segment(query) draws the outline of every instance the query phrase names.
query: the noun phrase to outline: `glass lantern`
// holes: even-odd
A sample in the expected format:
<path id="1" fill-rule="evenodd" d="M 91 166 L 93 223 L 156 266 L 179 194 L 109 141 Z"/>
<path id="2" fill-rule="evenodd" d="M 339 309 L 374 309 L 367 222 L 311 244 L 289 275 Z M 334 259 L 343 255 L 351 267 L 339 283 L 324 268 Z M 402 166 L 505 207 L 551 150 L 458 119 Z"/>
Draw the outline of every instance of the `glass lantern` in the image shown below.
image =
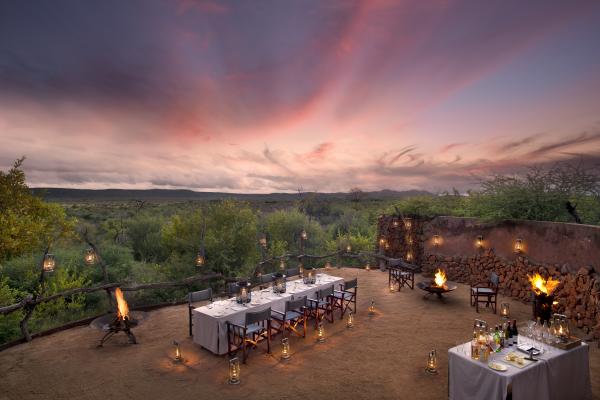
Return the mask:
<path id="1" fill-rule="evenodd" d="M 87 249 L 84 256 L 84 260 L 85 264 L 89 265 L 93 265 L 96 261 L 96 255 L 94 250 L 91 247 Z"/>
<path id="2" fill-rule="evenodd" d="M 322 343 L 325 342 L 325 331 L 324 326 L 322 321 L 320 321 L 318 325 L 317 337 L 317 341 L 318 343 Z"/>
<path id="3" fill-rule="evenodd" d="M 433 374 L 437 374 L 437 358 L 435 349 L 434 349 L 429 352 L 428 357 L 426 369 L 427 372 Z"/>
<path id="4" fill-rule="evenodd" d="M 309 285 L 315 284 L 316 282 L 316 275 L 313 269 L 314 268 L 304 268 L 302 276 L 303 276 L 303 283 Z"/>
<path id="5" fill-rule="evenodd" d="M 510 318 L 510 307 L 508 303 L 503 303 L 502 302 L 500 311 L 501 317 L 502 317 L 506 319 Z"/>
<path id="6" fill-rule="evenodd" d="M 346 323 L 346 327 L 349 329 L 353 328 L 354 324 L 354 315 L 352 311 L 351 310 L 348 314 Z"/>
<path id="7" fill-rule="evenodd" d="M 240 363 L 238 358 L 236 357 L 235 357 L 229 360 L 229 376 L 228 383 L 234 385 L 236 385 L 240 383 Z"/>
<path id="8" fill-rule="evenodd" d="M 54 255 L 49 253 L 44 256 L 43 263 L 43 271 L 49 273 L 54 271 L 56 265 L 56 261 Z"/>
<path id="9" fill-rule="evenodd" d="M 250 286 L 251 286 L 250 282 L 245 281 L 241 281 L 236 283 L 237 289 L 236 298 L 236 302 L 239 304 L 251 303 L 251 290 Z"/>
<path id="10" fill-rule="evenodd" d="M 290 350 L 289 339 L 287 338 L 283 338 L 281 343 L 282 345 L 281 359 L 285 361 L 290 359 L 291 357 Z"/>
<path id="11" fill-rule="evenodd" d="M 281 273 L 275 273 L 274 276 L 272 288 L 273 292 L 274 293 L 278 294 L 282 294 L 286 292 L 286 275 L 285 275 Z"/>

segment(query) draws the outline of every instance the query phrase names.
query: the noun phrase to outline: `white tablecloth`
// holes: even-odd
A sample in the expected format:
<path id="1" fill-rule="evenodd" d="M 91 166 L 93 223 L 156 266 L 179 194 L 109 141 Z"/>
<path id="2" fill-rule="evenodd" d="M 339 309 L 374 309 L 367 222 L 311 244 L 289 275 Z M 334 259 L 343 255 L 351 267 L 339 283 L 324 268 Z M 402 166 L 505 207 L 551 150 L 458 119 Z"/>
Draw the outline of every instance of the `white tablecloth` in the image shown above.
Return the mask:
<path id="1" fill-rule="evenodd" d="M 510 350 L 516 352 L 516 348 L 510 347 L 495 355 L 495 361 L 508 366 L 508 371 L 500 372 L 490 369 L 486 363 L 470 359 L 470 342 L 466 344 L 452 348 L 448 351 L 449 399 L 454 400 L 484 399 L 489 400 L 505 400 L 507 395 L 509 386 L 512 386 L 512 400 L 588 400 L 592 398 L 589 365 L 588 345 L 584 344 L 568 351 L 552 348 L 537 358 L 541 359 L 521 369 L 501 361 Z"/>
<path id="2" fill-rule="evenodd" d="M 316 274 L 317 283 L 313 285 L 305 285 L 301 279 L 286 282 L 286 293 L 279 295 L 273 293 L 271 288 L 252 292 L 252 302 L 246 306 L 235 303 L 235 298 L 217 301 L 211 304 L 193 309 L 193 341 L 215 354 L 221 355 L 228 353 L 227 330 L 227 321 L 241 325 L 245 324 L 245 315 L 247 311 L 260 311 L 270 307 L 274 310 L 283 312 L 285 308 L 285 301 L 304 296 L 316 299 L 316 292 L 321 289 L 333 285 L 335 290 L 339 290 L 339 285 L 345 281 L 341 278 L 323 274 Z"/>

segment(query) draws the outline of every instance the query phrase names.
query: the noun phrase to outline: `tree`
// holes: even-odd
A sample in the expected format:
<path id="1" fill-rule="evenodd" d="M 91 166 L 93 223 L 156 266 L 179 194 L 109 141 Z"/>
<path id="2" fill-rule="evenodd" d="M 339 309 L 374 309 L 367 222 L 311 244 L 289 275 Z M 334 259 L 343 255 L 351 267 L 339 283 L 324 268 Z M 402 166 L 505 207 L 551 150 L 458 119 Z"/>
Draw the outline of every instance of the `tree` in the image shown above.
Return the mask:
<path id="1" fill-rule="evenodd" d="M 15 161 L 13 167 L 7 172 L 0 171 L 0 260 L 7 259 L 11 257 L 51 245 L 59 239 L 72 235 L 74 231 L 74 220 L 67 218 L 65 211 L 61 206 L 44 202 L 42 199 L 33 195 L 25 182 L 26 178 L 22 166 L 24 157 Z"/>

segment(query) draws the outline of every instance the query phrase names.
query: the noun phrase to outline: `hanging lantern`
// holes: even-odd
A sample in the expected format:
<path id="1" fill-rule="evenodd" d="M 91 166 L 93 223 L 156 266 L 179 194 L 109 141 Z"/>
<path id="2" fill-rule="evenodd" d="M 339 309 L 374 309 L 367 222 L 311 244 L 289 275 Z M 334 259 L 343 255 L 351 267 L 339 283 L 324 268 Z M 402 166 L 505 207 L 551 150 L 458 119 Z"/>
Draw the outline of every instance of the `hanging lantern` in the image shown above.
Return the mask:
<path id="1" fill-rule="evenodd" d="M 519 238 L 518 237 L 515 241 L 514 246 L 514 252 L 518 254 L 523 252 L 524 248 L 523 239 Z"/>
<path id="2" fill-rule="evenodd" d="M 374 299 L 372 299 L 369 307 L 368 310 L 369 315 L 371 316 L 375 314 L 375 303 Z"/>
<path id="3" fill-rule="evenodd" d="M 408 251 L 406 255 L 406 261 L 412 261 L 413 259 L 413 255 L 411 251 Z"/>
<path id="4" fill-rule="evenodd" d="M 175 341 L 173 341 L 173 343 L 175 347 L 175 352 L 174 361 L 177 362 L 182 362 L 183 360 L 182 356 L 179 342 Z"/>
<path id="5" fill-rule="evenodd" d="M 396 228 L 399 226 L 399 221 L 396 219 L 394 219 L 393 222 L 393 227 Z"/>
<path id="6" fill-rule="evenodd" d="M 280 271 L 284 271 L 285 269 L 285 256 L 282 256 L 280 259 L 280 263 L 279 267 Z"/>
<path id="7" fill-rule="evenodd" d="M 404 225 L 407 230 L 410 230 L 412 227 L 412 222 L 411 218 L 404 218 Z"/>
<path id="8" fill-rule="evenodd" d="M 318 325 L 317 340 L 318 343 L 322 343 L 325 342 L 325 331 L 324 326 L 322 321 L 320 321 Z"/>
<path id="9" fill-rule="evenodd" d="M 429 352 L 426 369 L 427 372 L 433 374 L 437 374 L 437 360 L 436 353 L 435 349 Z"/>
<path id="10" fill-rule="evenodd" d="M 508 303 L 502 303 L 501 306 L 500 313 L 502 317 L 507 319 L 510 318 L 510 307 Z"/>
<path id="11" fill-rule="evenodd" d="M 281 359 L 285 361 L 289 360 L 291 358 L 289 341 L 288 338 L 283 338 L 281 344 L 282 344 Z"/>
<path id="12" fill-rule="evenodd" d="M 348 314 L 346 324 L 346 328 L 350 329 L 353 328 L 354 324 L 354 315 L 352 311 L 351 310 Z"/>
<path id="13" fill-rule="evenodd" d="M 307 233 L 304 229 L 302 230 L 300 235 L 302 240 L 307 240 Z"/>
<path id="14" fill-rule="evenodd" d="M 382 237 L 379 240 L 379 244 L 380 248 L 383 248 L 384 247 L 386 243 L 386 239 Z"/>
<path id="15" fill-rule="evenodd" d="M 96 261 L 96 254 L 93 248 L 91 248 L 91 247 L 87 249 L 84 255 L 84 260 L 85 264 L 89 265 L 93 265 Z"/>
<path id="16" fill-rule="evenodd" d="M 439 235 L 433 235 L 432 242 L 434 247 L 438 247 L 440 245 L 441 241 L 441 239 Z"/>
<path id="17" fill-rule="evenodd" d="M 197 254 L 195 261 L 195 263 L 196 267 L 200 267 L 204 266 L 205 262 L 204 252 L 203 251 L 199 251 Z"/>
<path id="18" fill-rule="evenodd" d="M 405 237 L 405 241 L 407 244 L 411 245 L 413 244 L 413 240 L 411 235 L 409 234 L 408 233 Z"/>
<path id="19" fill-rule="evenodd" d="M 43 268 L 44 272 L 50 273 L 54 271 L 56 264 L 55 258 L 53 254 L 46 253 L 44 257 L 43 262 Z"/>
<path id="20" fill-rule="evenodd" d="M 239 358 L 235 357 L 229 360 L 229 376 L 228 383 L 234 385 L 236 385 L 240 383 L 240 367 Z"/>
<path id="21" fill-rule="evenodd" d="M 352 249 L 351 245 L 349 243 L 346 247 L 346 253 L 350 253 Z"/>
<path id="22" fill-rule="evenodd" d="M 482 249 L 484 244 L 483 241 L 483 237 L 482 235 L 478 235 L 476 239 L 476 247 L 481 249 L 481 247 Z"/>

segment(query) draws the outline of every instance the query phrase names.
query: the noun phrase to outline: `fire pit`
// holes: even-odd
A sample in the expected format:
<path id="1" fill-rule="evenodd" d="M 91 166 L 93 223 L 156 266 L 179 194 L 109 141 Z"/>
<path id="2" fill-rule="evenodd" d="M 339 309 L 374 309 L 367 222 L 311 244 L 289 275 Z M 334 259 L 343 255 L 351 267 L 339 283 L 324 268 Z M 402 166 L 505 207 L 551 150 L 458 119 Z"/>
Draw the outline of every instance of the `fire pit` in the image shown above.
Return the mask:
<path id="1" fill-rule="evenodd" d="M 423 281 L 418 283 L 417 287 L 426 292 L 427 292 L 425 296 L 430 295 L 435 295 L 441 300 L 443 299 L 442 295 L 450 292 L 456 289 L 458 286 L 446 280 L 446 276 L 444 271 L 438 269 L 433 280 L 431 281 Z"/>
<path id="2" fill-rule="evenodd" d="M 136 338 L 131 329 L 140 324 L 146 317 L 146 313 L 142 312 L 129 311 L 128 305 L 124 298 L 121 289 L 116 287 L 115 294 L 117 302 L 117 312 L 108 314 L 97 318 L 92 321 L 90 326 L 105 333 L 101 339 L 98 347 L 102 347 L 104 343 L 110 339 L 115 334 L 119 332 L 124 332 L 128 337 L 129 344 L 136 344 L 137 342 Z"/>
<path id="3" fill-rule="evenodd" d="M 528 275 L 529 282 L 531 283 L 534 294 L 533 309 L 534 320 L 538 318 L 543 322 L 547 323 L 550 319 L 552 314 L 552 306 L 554 301 L 554 297 L 553 293 L 559 284 L 560 281 L 549 278 L 546 281 L 539 273 L 535 273 L 532 277 Z"/>

